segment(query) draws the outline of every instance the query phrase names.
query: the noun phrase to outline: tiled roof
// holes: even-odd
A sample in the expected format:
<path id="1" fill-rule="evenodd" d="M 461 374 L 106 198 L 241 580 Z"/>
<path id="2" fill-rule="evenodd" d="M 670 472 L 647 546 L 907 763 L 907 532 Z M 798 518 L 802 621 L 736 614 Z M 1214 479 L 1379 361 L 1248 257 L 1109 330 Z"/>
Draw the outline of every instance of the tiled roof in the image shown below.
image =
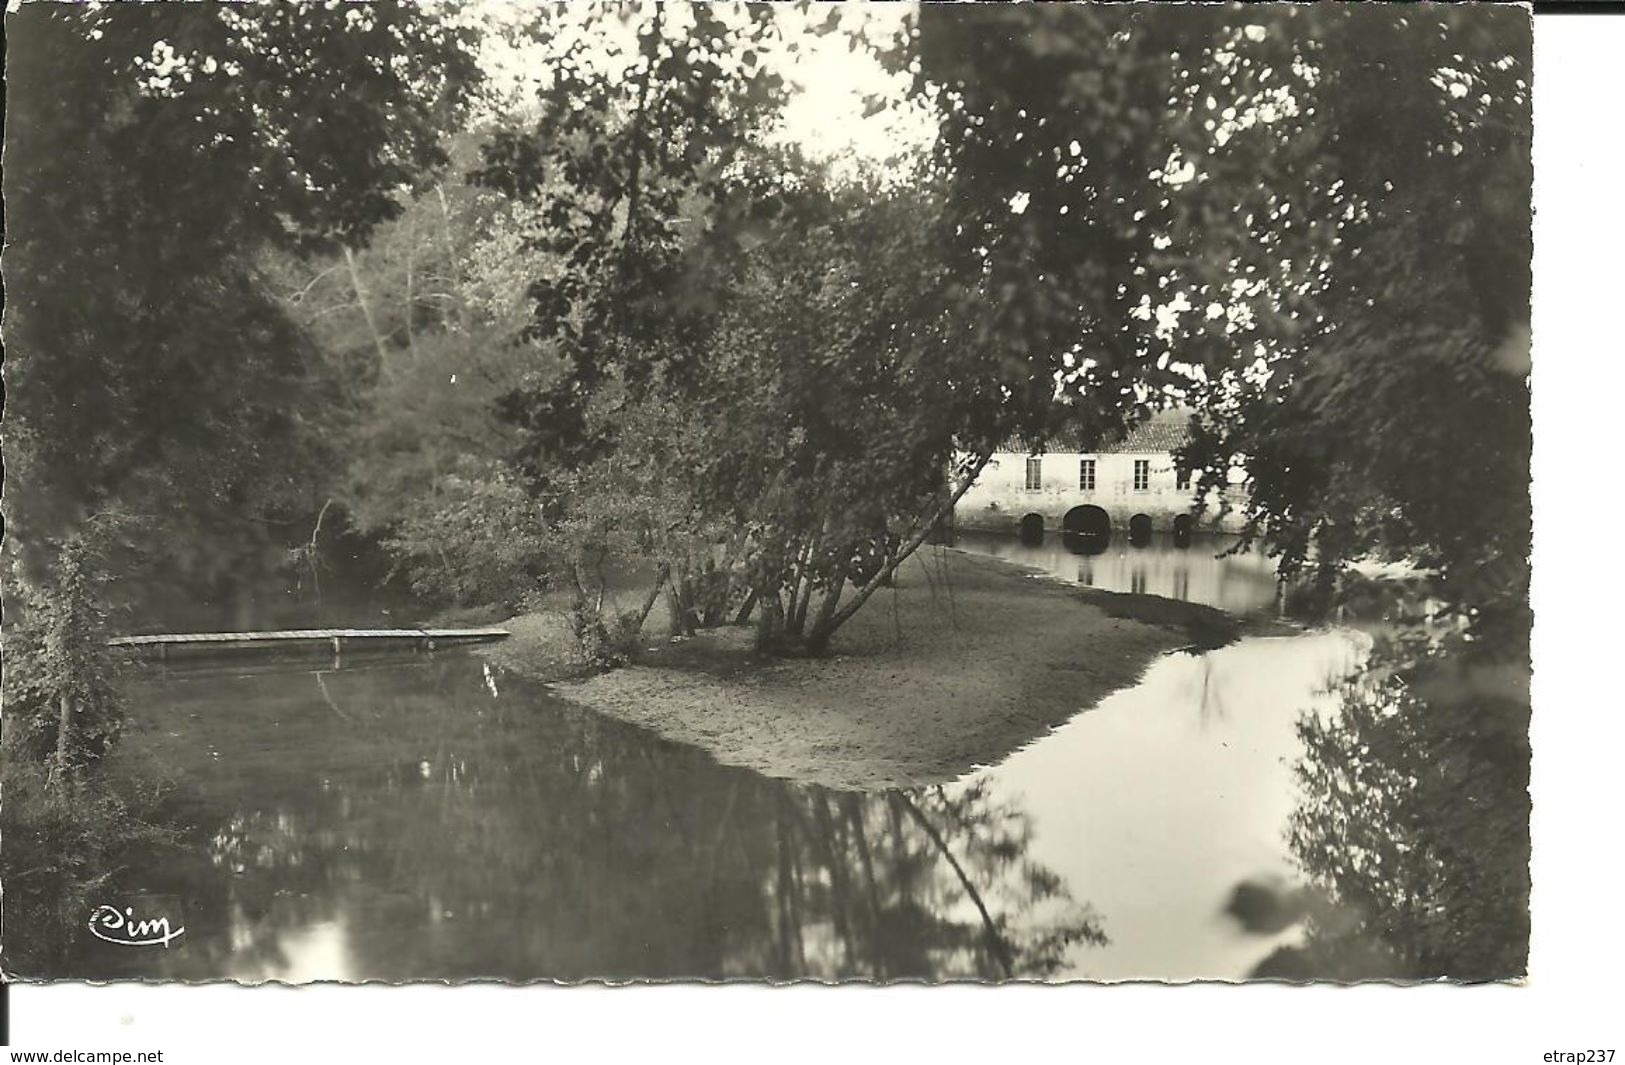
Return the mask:
<path id="1" fill-rule="evenodd" d="M 1063 437 L 1051 440 L 1047 450 L 1051 452 L 1078 452 L 1099 454 L 1150 453 L 1172 452 L 1185 444 L 1189 438 L 1189 424 L 1194 412 L 1191 408 L 1172 408 L 1155 414 L 1132 429 L 1121 439 L 1113 443 L 1103 444 L 1091 451 L 1085 451 L 1078 440 Z M 1018 441 L 1012 439 L 1005 442 L 999 450 L 1006 453 L 1027 454 L 1029 449 Z"/>
<path id="2" fill-rule="evenodd" d="M 1121 441 L 1100 447 L 1100 453 L 1123 453 L 1172 452 L 1184 445 L 1190 439 L 1189 426 L 1193 411 L 1187 408 L 1174 408 L 1169 410 L 1158 412 L 1131 430 Z"/>

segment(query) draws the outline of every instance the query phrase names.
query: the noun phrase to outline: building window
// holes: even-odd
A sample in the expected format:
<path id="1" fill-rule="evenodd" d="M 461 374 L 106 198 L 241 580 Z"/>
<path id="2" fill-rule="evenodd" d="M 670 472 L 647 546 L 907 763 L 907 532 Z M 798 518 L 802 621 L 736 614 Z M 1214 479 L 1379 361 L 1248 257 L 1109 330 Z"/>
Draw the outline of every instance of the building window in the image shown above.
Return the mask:
<path id="1" fill-rule="evenodd" d="M 1150 460 L 1146 459 L 1134 459 L 1133 485 L 1134 491 L 1145 491 L 1149 489 L 1150 471 Z"/>
<path id="2" fill-rule="evenodd" d="M 1189 490 L 1191 482 L 1191 471 L 1181 467 L 1176 469 L 1176 486 L 1178 490 L 1183 491 Z"/>
<path id="3" fill-rule="evenodd" d="M 1027 490 L 1032 491 L 1040 490 L 1042 486 L 1042 458 L 1038 456 L 1031 456 L 1026 459 L 1026 475 L 1025 486 Z"/>
<path id="4" fill-rule="evenodd" d="M 1080 462 L 1079 485 L 1080 490 L 1086 492 L 1092 492 L 1096 490 L 1096 460 L 1092 458 L 1082 458 Z"/>

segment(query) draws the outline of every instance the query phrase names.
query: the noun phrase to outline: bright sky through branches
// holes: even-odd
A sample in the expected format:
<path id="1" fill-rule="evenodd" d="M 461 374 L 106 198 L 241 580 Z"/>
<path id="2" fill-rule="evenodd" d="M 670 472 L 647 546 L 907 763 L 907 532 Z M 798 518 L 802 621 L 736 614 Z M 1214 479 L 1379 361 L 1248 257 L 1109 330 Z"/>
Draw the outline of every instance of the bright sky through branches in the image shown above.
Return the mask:
<path id="1" fill-rule="evenodd" d="M 789 95 L 775 139 L 800 144 L 812 156 L 833 161 L 849 157 L 861 165 L 884 164 L 887 160 L 928 150 L 935 136 L 935 114 L 911 95 L 910 74 L 887 72 L 874 52 L 894 46 L 916 14 L 914 3 L 812 4 L 806 11 L 787 3 L 773 12 L 781 38 L 765 51 L 764 64 L 784 77 Z M 520 40 L 515 32 L 544 8 L 533 4 L 511 4 L 482 0 L 470 13 L 498 32 L 489 33 L 481 62 L 500 97 L 521 104 L 529 101 L 548 74 L 548 50 Z M 626 22 L 596 18 L 596 5 L 582 7 L 576 20 L 581 31 L 596 34 L 603 42 L 602 57 L 608 63 L 614 51 L 631 52 L 643 5 L 629 4 Z"/>

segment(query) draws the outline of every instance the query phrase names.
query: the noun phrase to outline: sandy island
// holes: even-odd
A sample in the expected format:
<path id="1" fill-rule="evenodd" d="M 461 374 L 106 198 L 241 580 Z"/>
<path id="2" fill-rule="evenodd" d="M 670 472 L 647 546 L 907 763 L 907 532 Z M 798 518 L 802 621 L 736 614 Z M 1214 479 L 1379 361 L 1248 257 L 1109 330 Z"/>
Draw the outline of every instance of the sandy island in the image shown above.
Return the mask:
<path id="1" fill-rule="evenodd" d="M 773 659 L 753 655 L 750 628 L 730 627 L 676 642 L 649 640 L 637 663 L 607 673 L 575 678 L 563 619 L 541 613 L 509 619 L 511 638 L 482 651 L 504 668 L 553 684 L 556 693 L 575 703 L 708 751 L 720 761 L 779 777 L 844 789 L 869 790 L 950 781 L 980 765 L 991 764 L 1139 678 L 1153 659 L 1175 648 L 1219 646 L 1238 635 L 1240 622 L 1215 608 L 1160 598 L 1071 587 L 1006 562 L 947 549 L 924 549 L 898 570 L 895 589 L 883 589 L 836 634 L 829 658 Z"/>

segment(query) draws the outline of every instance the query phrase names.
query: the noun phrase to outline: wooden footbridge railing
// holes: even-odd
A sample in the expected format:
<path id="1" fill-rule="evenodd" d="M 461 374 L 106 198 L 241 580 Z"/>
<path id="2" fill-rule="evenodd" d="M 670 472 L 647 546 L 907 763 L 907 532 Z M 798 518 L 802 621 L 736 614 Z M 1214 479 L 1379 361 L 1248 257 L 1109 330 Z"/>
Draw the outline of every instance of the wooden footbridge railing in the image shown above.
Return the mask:
<path id="1" fill-rule="evenodd" d="M 167 660 L 173 656 L 236 654 L 293 654 L 330 653 L 336 657 L 348 651 L 429 650 L 442 646 L 490 642 L 508 637 L 508 631 L 500 628 L 430 629 L 322 629 L 243 632 L 140 635 L 116 637 L 109 641 L 110 646 L 124 649 L 141 656 Z"/>

